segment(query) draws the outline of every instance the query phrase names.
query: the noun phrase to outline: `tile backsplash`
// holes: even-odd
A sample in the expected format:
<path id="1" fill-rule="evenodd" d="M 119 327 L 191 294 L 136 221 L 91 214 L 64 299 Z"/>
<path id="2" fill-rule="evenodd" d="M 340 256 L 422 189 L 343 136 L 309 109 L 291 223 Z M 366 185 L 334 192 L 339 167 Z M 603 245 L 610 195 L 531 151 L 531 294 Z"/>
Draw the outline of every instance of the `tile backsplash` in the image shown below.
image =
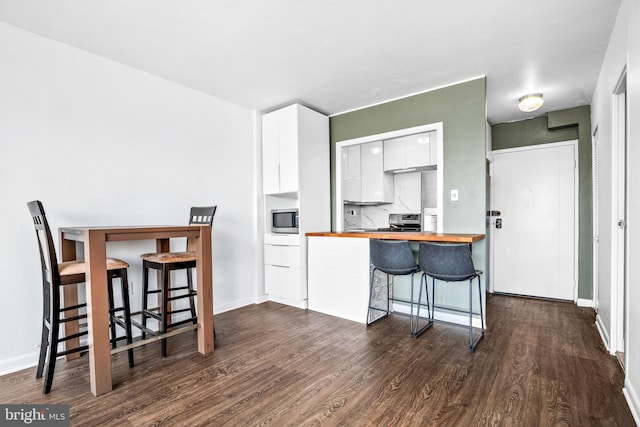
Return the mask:
<path id="1" fill-rule="evenodd" d="M 422 209 L 422 193 L 421 172 L 412 172 L 408 173 L 395 174 L 394 179 L 394 202 L 390 204 L 386 204 L 369 206 L 363 206 L 344 204 L 344 230 L 364 228 L 368 229 L 385 227 L 389 226 L 388 219 L 390 213 L 420 213 Z"/>

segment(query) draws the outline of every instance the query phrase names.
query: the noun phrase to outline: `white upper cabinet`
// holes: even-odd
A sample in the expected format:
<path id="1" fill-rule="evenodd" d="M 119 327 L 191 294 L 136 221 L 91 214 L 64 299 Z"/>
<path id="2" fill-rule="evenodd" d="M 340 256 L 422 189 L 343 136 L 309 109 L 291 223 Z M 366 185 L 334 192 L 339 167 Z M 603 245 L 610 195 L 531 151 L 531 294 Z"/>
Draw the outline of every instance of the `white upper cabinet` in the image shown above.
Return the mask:
<path id="1" fill-rule="evenodd" d="M 360 201 L 362 197 L 361 168 L 361 156 L 360 145 L 351 145 L 353 146 L 342 147 L 341 152 L 342 194 L 343 200 L 354 201 Z"/>
<path id="2" fill-rule="evenodd" d="M 376 142 L 365 143 L 360 145 L 361 151 L 360 155 L 361 159 L 361 178 L 362 188 L 361 201 L 365 203 L 392 203 L 394 200 L 393 188 L 394 190 L 393 174 L 384 173 L 383 166 L 384 161 L 383 150 L 383 141 L 374 141 Z"/>
<path id="3" fill-rule="evenodd" d="M 392 203 L 394 198 L 393 191 L 393 174 L 385 173 L 383 169 L 384 164 L 383 141 L 376 141 L 367 143 L 343 147 L 341 153 L 342 195 L 343 201 L 359 204 Z"/>
<path id="4" fill-rule="evenodd" d="M 437 165 L 437 158 L 435 138 L 432 138 L 432 132 L 421 133 L 390 139 L 384 141 L 384 171 L 390 171 L 414 168 L 423 168 Z"/>
<path id="5" fill-rule="evenodd" d="M 299 191 L 298 172 L 298 144 L 300 128 L 298 120 L 298 105 L 294 105 L 263 115 L 262 119 L 263 139 L 263 190 L 265 194 L 291 193 Z"/>

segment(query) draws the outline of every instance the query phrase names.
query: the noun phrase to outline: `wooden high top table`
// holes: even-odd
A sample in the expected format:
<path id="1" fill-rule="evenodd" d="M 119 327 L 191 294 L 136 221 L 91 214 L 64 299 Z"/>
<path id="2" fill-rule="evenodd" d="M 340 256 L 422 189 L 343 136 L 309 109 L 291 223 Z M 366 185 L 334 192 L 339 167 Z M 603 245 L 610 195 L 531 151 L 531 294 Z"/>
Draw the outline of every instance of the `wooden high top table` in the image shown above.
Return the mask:
<path id="1" fill-rule="evenodd" d="M 188 249 L 196 252 L 197 288 L 197 311 L 198 351 L 202 354 L 212 353 L 214 348 L 211 229 L 210 225 L 192 225 L 188 226 L 133 226 L 111 227 L 65 227 L 59 229 L 62 261 L 76 260 L 76 242 L 84 243 L 84 255 L 86 266 L 86 290 L 91 392 L 96 396 L 112 391 L 111 354 L 109 328 L 108 285 L 106 270 L 106 242 L 137 240 L 156 240 L 156 248 L 158 252 L 169 252 L 169 238 L 188 237 L 193 243 Z M 64 294 L 65 306 L 72 304 L 77 300 L 77 294 L 72 292 Z"/>

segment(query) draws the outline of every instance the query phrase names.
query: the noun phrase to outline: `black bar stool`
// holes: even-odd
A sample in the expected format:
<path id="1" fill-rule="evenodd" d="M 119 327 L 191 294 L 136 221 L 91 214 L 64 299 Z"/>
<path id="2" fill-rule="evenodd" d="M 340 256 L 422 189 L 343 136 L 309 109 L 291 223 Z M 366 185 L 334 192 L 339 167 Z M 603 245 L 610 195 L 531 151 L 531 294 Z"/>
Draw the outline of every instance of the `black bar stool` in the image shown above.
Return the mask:
<path id="1" fill-rule="evenodd" d="M 405 240 L 392 240 L 370 239 L 370 260 L 372 267 L 370 274 L 370 288 L 369 303 L 366 324 L 369 325 L 376 321 L 388 316 L 390 309 L 389 301 L 390 285 L 390 275 L 411 275 L 411 320 L 410 330 L 414 331 L 413 320 L 413 305 L 414 273 L 419 271 L 409 242 Z M 386 274 L 386 308 L 377 307 L 372 304 L 374 297 L 374 274 L 377 269 Z M 371 321 L 372 310 L 385 313 L 385 314 Z"/>
<path id="2" fill-rule="evenodd" d="M 419 244 L 419 266 L 423 273 L 421 280 L 419 296 L 419 303 L 421 298 L 423 280 L 428 301 L 428 281 L 427 276 L 432 278 L 431 312 L 429 316 L 433 321 L 435 305 L 435 279 L 446 282 L 452 282 L 469 281 L 469 341 L 470 351 L 474 351 L 478 343 L 484 336 L 485 331 L 480 278 L 481 271 L 474 268 L 469 245 L 464 243 L 443 243 L 427 242 Z M 473 279 L 477 279 L 478 296 L 481 324 L 481 334 L 474 342 L 473 335 Z M 412 332 L 417 337 L 423 330 L 416 330 Z M 452 311 L 465 312 L 467 311 L 455 309 Z M 419 319 L 420 304 L 418 304 L 418 317 Z"/>

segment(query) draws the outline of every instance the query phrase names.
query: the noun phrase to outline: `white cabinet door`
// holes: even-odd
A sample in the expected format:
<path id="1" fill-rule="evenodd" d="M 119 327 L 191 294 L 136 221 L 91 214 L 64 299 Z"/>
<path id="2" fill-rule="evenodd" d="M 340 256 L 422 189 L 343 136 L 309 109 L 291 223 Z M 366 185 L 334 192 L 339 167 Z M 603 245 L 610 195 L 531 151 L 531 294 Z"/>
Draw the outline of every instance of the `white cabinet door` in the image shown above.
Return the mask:
<path id="1" fill-rule="evenodd" d="M 263 137 L 263 190 L 265 194 L 285 193 L 298 191 L 298 126 L 297 121 L 298 117 L 296 104 L 292 106 L 266 114 L 262 117 Z"/>
<path id="2" fill-rule="evenodd" d="M 390 171 L 423 167 L 434 165 L 437 163 L 437 157 L 433 154 L 435 146 L 435 140 L 431 144 L 431 132 L 425 132 L 391 139 L 384 141 L 384 171 Z"/>
<path id="3" fill-rule="evenodd" d="M 360 145 L 353 145 L 351 146 L 343 147 L 341 151 L 342 160 L 341 162 L 342 184 L 342 196 L 344 200 L 351 201 L 360 201 L 362 197 L 361 170 L 361 156 Z"/>
<path id="4" fill-rule="evenodd" d="M 408 136 L 405 142 L 405 148 L 406 168 L 414 168 L 427 166 L 432 164 L 431 156 L 429 132 Z"/>
<path id="5" fill-rule="evenodd" d="M 300 266 L 300 250 L 299 246 L 269 245 L 265 245 L 265 251 L 264 260 L 265 264 L 290 267 L 294 267 L 296 268 Z"/>
<path id="6" fill-rule="evenodd" d="M 263 145 L 263 192 L 266 194 L 272 194 L 280 192 L 280 183 L 279 171 L 280 167 L 279 120 L 278 116 L 274 114 L 267 114 L 262 117 Z"/>
<path id="7" fill-rule="evenodd" d="M 384 202 L 393 203 L 393 175 L 384 173 L 383 144 L 382 140 L 374 142 L 366 143 L 361 145 L 361 164 L 362 202 Z"/>
<path id="8" fill-rule="evenodd" d="M 404 169 L 406 166 L 405 149 L 404 142 L 400 140 L 396 139 L 390 140 L 385 140 L 383 145 L 384 151 L 384 171 L 391 171 L 400 169 Z"/>
<path id="9" fill-rule="evenodd" d="M 279 143 L 280 186 L 280 192 L 285 193 L 298 191 L 298 137 L 298 115 L 297 106 L 295 105 L 280 110 L 279 119 L 280 136 Z"/>
<path id="10" fill-rule="evenodd" d="M 430 133 L 429 131 L 430 140 L 429 144 L 430 148 L 430 159 L 429 166 L 436 166 L 437 168 L 438 162 L 438 146 L 436 138 L 436 133 L 435 131 L 431 131 Z"/>
<path id="11" fill-rule="evenodd" d="M 265 292 L 268 294 L 295 300 L 306 299 L 306 284 L 303 288 L 300 278 L 300 246 L 272 245 L 265 245 L 265 252 L 264 256 L 265 268 Z"/>
<path id="12" fill-rule="evenodd" d="M 300 269 L 291 267 L 271 265 L 265 265 L 265 291 L 267 294 L 295 300 L 305 299 L 307 295 L 303 295 L 301 291 L 300 280 Z"/>

